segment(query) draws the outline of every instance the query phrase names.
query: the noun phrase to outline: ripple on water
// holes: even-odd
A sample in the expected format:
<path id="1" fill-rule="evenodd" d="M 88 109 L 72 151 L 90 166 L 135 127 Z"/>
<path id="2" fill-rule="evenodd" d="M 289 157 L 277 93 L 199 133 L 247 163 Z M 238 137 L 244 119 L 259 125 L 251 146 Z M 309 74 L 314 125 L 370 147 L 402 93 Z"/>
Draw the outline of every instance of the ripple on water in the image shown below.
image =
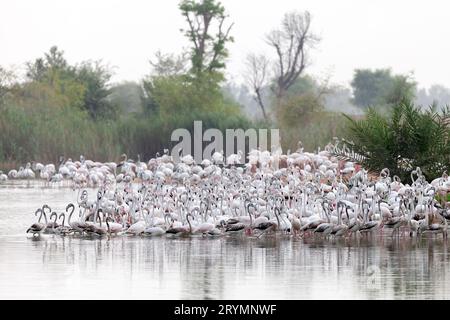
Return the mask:
<path id="1" fill-rule="evenodd" d="M 212 239 L 115 237 L 108 239 L 63 238 L 46 234 L 36 239 L 23 233 L 35 220 L 33 212 L 47 202 L 56 212 L 63 211 L 67 203 L 74 201 L 77 194 L 69 188 L 43 188 L 33 183 L 28 186 L 15 183 L 0 186 L 0 298 L 61 299 L 83 298 L 146 299 L 376 299 L 450 299 L 449 249 L 447 244 L 440 239 L 393 239 L 388 236 L 348 241 L 338 240 L 271 238 L 249 239 L 237 237 Z M 95 190 L 89 190 L 90 194 L 95 194 Z"/>

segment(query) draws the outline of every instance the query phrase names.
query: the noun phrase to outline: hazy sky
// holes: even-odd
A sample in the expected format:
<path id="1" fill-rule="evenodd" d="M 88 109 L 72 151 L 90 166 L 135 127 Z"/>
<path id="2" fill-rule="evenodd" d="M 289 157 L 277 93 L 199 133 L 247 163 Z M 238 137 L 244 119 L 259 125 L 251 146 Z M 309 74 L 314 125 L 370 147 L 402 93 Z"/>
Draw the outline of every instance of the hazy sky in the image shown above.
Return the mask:
<path id="1" fill-rule="evenodd" d="M 448 1 L 362 0 L 221 0 L 235 24 L 232 33 L 236 40 L 230 47 L 230 56 L 227 69 L 230 78 L 239 79 L 243 69 L 245 56 L 250 52 L 270 52 L 264 41 L 264 35 L 279 25 L 284 13 L 291 10 L 309 10 L 313 17 L 313 28 L 322 38 L 321 44 L 313 54 L 313 64 L 309 70 L 313 74 L 323 77 L 331 75 L 331 82 L 347 85 L 352 77 L 353 69 L 362 67 L 377 68 L 392 67 L 394 72 L 405 73 L 414 71 L 415 79 L 423 86 L 439 83 L 450 87 L 450 5 Z M 179 0 L 3 0 L 0 11 L 0 66 L 20 65 L 41 55 L 53 45 L 57 45 L 65 51 L 68 60 L 73 63 L 88 59 L 100 59 L 116 67 L 113 81 L 138 80 L 150 70 L 148 61 L 159 48 L 165 52 L 179 52 L 187 43 L 179 31 L 184 25 L 184 21 L 178 9 Z"/>

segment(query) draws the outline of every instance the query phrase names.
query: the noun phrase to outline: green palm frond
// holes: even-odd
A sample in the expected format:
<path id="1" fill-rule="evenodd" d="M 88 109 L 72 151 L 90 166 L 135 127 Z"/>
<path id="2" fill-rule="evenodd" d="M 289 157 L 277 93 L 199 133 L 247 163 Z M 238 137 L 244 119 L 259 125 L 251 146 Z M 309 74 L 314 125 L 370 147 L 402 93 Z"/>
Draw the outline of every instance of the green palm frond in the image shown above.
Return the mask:
<path id="1" fill-rule="evenodd" d="M 424 112 L 410 102 L 406 101 L 395 106 L 389 114 L 383 114 L 371 107 L 367 110 L 365 120 L 356 120 L 346 115 L 345 116 L 349 123 L 348 134 L 349 139 L 340 141 L 332 151 L 334 155 L 339 158 L 359 163 L 370 171 L 380 171 L 384 168 L 389 168 L 391 173 L 402 178 L 405 182 L 409 182 L 410 172 L 420 166 L 427 178 L 432 179 L 442 175 L 442 173 L 450 168 L 450 143 L 449 139 L 450 117 L 450 109 L 447 105 L 438 112 L 434 105 Z"/>

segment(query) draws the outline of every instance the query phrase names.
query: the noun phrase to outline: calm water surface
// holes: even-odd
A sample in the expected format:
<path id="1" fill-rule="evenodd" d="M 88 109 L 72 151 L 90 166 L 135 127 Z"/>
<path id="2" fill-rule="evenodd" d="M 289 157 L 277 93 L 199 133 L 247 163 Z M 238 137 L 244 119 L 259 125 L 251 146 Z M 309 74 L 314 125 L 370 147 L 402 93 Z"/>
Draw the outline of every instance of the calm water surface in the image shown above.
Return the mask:
<path id="1" fill-rule="evenodd" d="M 35 220 L 34 211 L 44 203 L 48 203 L 54 211 L 62 212 L 67 204 L 76 200 L 76 193 L 69 188 L 47 188 L 35 183 L 30 186 L 20 183 L 0 185 L 0 299 L 7 299 L 189 299 L 422 299 L 450 299 L 450 257 L 448 244 L 440 239 L 392 239 L 387 235 L 381 239 L 344 241 L 301 240 L 285 238 L 246 239 L 235 237 L 213 239 L 193 238 L 182 239 L 126 237 L 93 240 L 47 235 L 34 239 L 24 233 Z"/>

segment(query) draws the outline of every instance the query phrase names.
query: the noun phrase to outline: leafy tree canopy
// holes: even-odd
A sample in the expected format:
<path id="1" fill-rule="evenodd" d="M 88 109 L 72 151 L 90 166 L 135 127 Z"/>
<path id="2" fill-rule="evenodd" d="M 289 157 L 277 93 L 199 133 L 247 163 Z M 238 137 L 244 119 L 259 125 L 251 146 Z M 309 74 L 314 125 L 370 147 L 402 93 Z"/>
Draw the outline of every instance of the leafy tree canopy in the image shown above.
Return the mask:
<path id="1" fill-rule="evenodd" d="M 199 1 L 191 0 L 182 0 L 179 6 L 180 11 L 185 18 L 189 28 L 182 30 L 191 43 L 190 59 L 192 64 L 191 69 L 191 74 L 195 79 L 206 78 L 216 85 L 224 79 L 223 71 L 225 67 L 225 61 L 228 56 L 228 51 L 225 44 L 234 41 L 230 33 L 233 23 L 229 24 L 227 22 L 228 15 L 226 14 L 224 6 L 219 2 L 215 0 L 203 0 Z"/>
<path id="2" fill-rule="evenodd" d="M 26 75 L 29 81 L 25 84 L 24 88 L 47 87 L 47 90 L 54 90 L 56 95 L 62 95 L 66 97 L 65 104 L 86 110 L 93 119 L 115 117 L 117 112 L 116 106 L 110 104 L 106 98 L 110 92 L 108 84 L 112 75 L 111 70 L 99 61 L 85 61 L 77 65 L 70 65 L 64 57 L 64 51 L 60 50 L 54 45 L 44 56 L 26 64 L 27 68 Z"/>
<path id="3" fill-rule="evenodd" d="M 393 75 L 390 69 L 378 69 L 373 71 L 369 69 L 356 69 L 351 85 L 353 89 L 354 98 L 353 101 L 357 106 L 365 108 L 372 106 L 377 106 L 394 105 L 399 103 L 403 100 L 412 100 L 414 97 L 416 89 L 416 82 L 411 79 L 409 75 Z"/>

